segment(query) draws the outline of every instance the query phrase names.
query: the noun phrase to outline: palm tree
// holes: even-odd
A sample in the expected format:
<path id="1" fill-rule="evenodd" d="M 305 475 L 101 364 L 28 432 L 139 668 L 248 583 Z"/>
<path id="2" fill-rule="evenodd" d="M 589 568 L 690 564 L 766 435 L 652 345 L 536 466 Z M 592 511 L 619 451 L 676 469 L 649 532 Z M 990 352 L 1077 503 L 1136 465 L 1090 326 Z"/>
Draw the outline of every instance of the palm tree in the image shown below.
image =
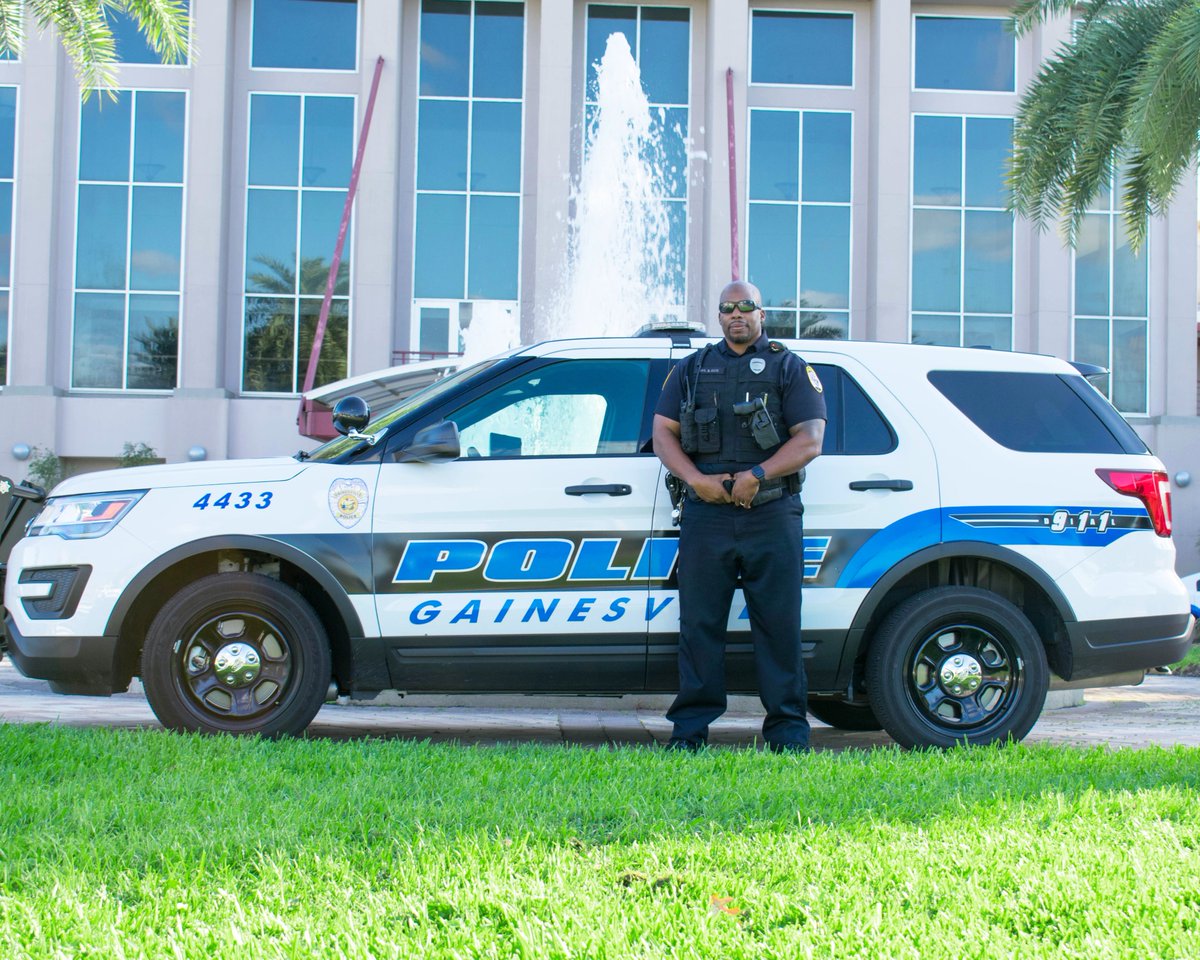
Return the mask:
<path id="1" fill-rule="evenodd" d="M 1079 11 L 1072 38 L 1047 60 L 1022 98 L 1015 124 L 1013 161 L 1009 179 L 1012 209 L 1041 226 L 1058 217 L 1072 246 L 1088 204 L 1108 184 L 1119 167 L 1125 175 L 1123 214 L 1135 250 L 1145 241 L 1148 216 L 1162 213 L 1197 154 L 1200 129 L 1200 1 L 1184 0 L 1018 0 L 1013 9 L 1013 24 L 1018 36 L 1053 17 Z"/>
<path id="2" fill-rule="evenodd" d="M 117 57 L 109 20 L 115 10 L 127 14 L 138 24 L 149 44 L 166 62 L 179 62 L 187 55 L 188 19 L 183 0 L 0 0 L 0 54 L 20 54 L 23 47 L 27 15 L 42 30 L 53 28 L 74 65 L 77 78 L 86 98 L 93 89 L 110 89 L 115 85 Z"/>

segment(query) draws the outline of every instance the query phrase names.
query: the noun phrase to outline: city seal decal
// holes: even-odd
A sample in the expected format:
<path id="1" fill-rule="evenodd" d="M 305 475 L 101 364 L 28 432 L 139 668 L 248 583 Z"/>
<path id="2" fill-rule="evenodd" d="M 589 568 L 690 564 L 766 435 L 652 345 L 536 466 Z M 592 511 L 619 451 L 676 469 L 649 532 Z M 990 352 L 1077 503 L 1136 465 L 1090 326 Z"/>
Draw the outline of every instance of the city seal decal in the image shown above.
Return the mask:
<path id="1" fill-rule="evenodd" d="M 756 375 L 762 373 L 766 366 L 766 362 L 763 358 L 755 357 L 750 360 L 749 365 L 750 370 Z"/>
<path id="2" fill-rule="evenodd" d="M 369 497 L 366 483 L 362 479 L 352 478 L 339 478 L 334 480 L 330 487 L 328 497 L 329 507 L 335 520 L 345 528 L 350 528 L 357 524 L 365 514 Z"/>
<path id="3" fill-rule="evenodd" d="M 809 380 L 816 392 L 823 393 L 823 387 L 817 374 L 811 365 L 806 365 L 805 369 Z"/>

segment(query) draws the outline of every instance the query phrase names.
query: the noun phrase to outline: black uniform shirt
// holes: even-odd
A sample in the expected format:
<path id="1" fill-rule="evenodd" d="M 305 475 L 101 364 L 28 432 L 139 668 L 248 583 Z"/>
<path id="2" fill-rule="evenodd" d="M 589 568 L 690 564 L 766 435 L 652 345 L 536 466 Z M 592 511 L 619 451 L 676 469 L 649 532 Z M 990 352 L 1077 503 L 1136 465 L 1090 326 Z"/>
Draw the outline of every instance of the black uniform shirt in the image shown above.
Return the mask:
<path id="1" fill-rule="evenodd" d="M 782 394 L 781 403 L 785 425 L 788 429 L 809 420 L 827 418 L 826 407 L 820 382 L 815 372 L 790 351 L 786 351 L 780 378 Z M 682 396 L 680 369 L 690 358 L 685 358 L 670 371 L 654 412 L 673 421 L 679 422 Z M 770 339 L 763 333 L 756 342 L 750 345 L 742 356 L 769 352 Z M 712 347 L 730 360 L 739 357 L 723 339 Z"/>

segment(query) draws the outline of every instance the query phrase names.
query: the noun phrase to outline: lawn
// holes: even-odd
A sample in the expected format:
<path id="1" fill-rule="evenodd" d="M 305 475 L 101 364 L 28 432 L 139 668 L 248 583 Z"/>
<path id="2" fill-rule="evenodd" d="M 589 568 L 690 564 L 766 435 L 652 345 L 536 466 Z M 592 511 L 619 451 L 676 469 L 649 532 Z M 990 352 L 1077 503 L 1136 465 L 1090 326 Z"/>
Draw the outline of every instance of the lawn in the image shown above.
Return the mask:
<path id="1" fill-rule="evenodd" d="M 272 742 L 184 737 L 165 733 L 0 725 L 0 957 L 32 957 L 998 957 L 1200 957 L 1200 750 L 1085 751 L 1037 746 L 908 754 L 893 749 L 793 757 L 724 749 L 692 757 L 649 750 L 532 746 L 477 747 L 381 740 Z"/>

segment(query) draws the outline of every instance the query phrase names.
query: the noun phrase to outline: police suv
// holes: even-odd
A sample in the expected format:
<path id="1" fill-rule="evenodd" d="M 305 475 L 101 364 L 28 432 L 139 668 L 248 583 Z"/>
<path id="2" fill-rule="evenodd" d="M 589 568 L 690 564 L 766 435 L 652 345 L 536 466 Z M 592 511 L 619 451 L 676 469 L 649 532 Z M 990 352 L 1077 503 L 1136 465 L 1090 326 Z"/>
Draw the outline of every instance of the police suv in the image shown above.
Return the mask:
<path id="1" fill-rule="evenodd" d="M 618 694 L 676 689 L 678 538 L 662 469 L 649 444 L 654 403 L 671 366 L 708 341 L 676 336 L 548 342 L 511 352 L 448 375 L 371 422 L 362 401 L 344 400 L 334 418 L 345 435 L 296 458 L 141 467 L 75 477 L 58 485 L 9 557 L 5 595 L 9 652 L 21 671 L 63 693 L 112 694 L 140 675 L 153 710 L 169 729 L 297 735 L 329 697 L 372 697 L 377 691 Z M 1105 399 L 1070 365 L 1054 358 L 990 351 L 865 342 L 785 342 L 817 371 L 829 407 L 824 452 L 806 472 L 804 568 L 794 574 L 804 601 L 803 637 L 813 715 L 839 728 L 884 730 L 906 747 L 1019 739 L 1034 725 L 1051 682 L 1125 682 L 1183 655 L 1193 625 L 1187 593 L 1175 572 L 1168 481 L 1162 465 Z M 732 692 L 755 691 L 748 613 L 739 593 L 728 614 L 727 682 Z"/>

